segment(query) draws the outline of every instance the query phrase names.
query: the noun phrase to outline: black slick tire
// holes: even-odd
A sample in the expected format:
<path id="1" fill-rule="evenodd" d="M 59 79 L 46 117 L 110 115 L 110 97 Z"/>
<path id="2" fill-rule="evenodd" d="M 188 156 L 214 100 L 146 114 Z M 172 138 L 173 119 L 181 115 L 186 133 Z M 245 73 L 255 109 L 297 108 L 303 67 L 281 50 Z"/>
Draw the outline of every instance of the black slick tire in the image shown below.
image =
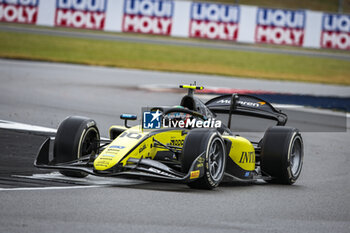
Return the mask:
<path id="1" fill-rule="evenodd" d="M 290 185 L 296 182 L 296 181 L 300 175 L 302 169 L 304 152 L 303 154 L 303 141 L 301 135 L 297 129 L 288 127 L 279 126 L 270 127 L 266 132 L 261 142 L 261 169 L 263 174 L 267 175 L 271 177 L 271 179 L 266 179 L 267 182 L 272 183 L 286 184 Z"/>
<path id="2" fill-rule="evenodd" d="M 225 144 L 222 138 L 216 129 L 192 129 L 186 137 L 183 146 L 181 164 L 182 162 L 182 171 L 186 173 L 188 172 L 193 162 L 200 154 L 205 153 L 204 170 L 204 175 L 201 177 L 187 184 L 189 187 L 199 189 L 213 189 L 217 187 L 223 179 L 224 175 L 225 168 L 226 162 L 226 151 Z M 214 163 L 218 166 L 215 168 Z"/>
<path id="3" fill-rule="evenodd" d="M 95 122 L 91 119 L 85 117 L 77 116 L 71 116 L 62 121 L 58 128 L 54 143 L 54 159 L 55 163 L 63 163 L 73 161 L 83 156 L 94 152 L 98 153 L 97 143 L 100 139 L 99 131 L 97 127 Z M 76 171 L 64 170 L 60 170 L 60 173 L 66 176 L 71 177 L 75 177 L 82 178 L 87 176 L 87 173 Z"/>

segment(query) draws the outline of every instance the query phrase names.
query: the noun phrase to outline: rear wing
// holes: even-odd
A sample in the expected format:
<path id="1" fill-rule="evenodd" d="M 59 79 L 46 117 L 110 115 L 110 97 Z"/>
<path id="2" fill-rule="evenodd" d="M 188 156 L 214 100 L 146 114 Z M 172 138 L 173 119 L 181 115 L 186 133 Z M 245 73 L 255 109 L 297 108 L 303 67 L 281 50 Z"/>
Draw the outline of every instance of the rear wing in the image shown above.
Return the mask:
<path id="1" fill-rule="evenodd" d="M 288 118 L 286 114 L 282 113 L 280 110 L 276 110 L 271 104 L 266 101 L 254 96 L 249 95 L 236 94 L 223 95 L 212 99 L 204 104 L 214 113 L 225 113 L 229 114 L 228 123 L 228 129 L 231 125 L 231 115 L 235 114 L 244 115 L 261 118 L 269 119 L 277 121 L 277 125 L 282 125 L 283 127 L 286 123 Z"/>

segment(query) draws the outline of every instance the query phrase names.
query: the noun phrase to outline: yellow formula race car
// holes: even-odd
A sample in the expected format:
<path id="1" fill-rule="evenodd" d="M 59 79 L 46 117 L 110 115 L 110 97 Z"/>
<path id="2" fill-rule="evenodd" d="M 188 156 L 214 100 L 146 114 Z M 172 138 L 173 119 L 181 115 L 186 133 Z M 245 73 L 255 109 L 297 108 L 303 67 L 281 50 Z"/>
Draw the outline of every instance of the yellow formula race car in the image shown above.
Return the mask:
<path id="1" fill-rule="evenodd" d="M 179 106 L 171 107 L 156 107 L 144 109 L 142 113 L 142 121 L 140 125 L 129 127 L 128 121 L 137 119 L 136 115 L 122 114 L 121 119 L 125 120 L 124 126 L 112 126 L 109 131 L 110 139 L 101 139 L 100 134 L 95 121 L 88 118 L 76 116 L 68 117 L 60 124 L 55 138 L 49 138 L 42 144 L 34 165 L 39 168 L 52 169 L 57 169 L 64 175 L 71 177 L 84 177 L 89 174 L 98 176 L 131 178 L 184 183 L 193 188 L 212 189 L 218 186 L 222 181 L 254 181 L 262 179 L 268 182 L 284 184 L 293 184 L 298 178 L 302 169 L 303 157 L 303 141 L 298 129 L 286 127 L 287 116 L 267 102 L 253 96 L 236 94 L 219 96 L 210 100 L 205 104 L 193 95 L 194 89 L 204 89 L 194 85 L 184 86 L 180 88 L 188 88 L 188 94 L 183 97 Z M 234 122 L 237 115 L 275 120 L 278 124 L 267 129 L 262 139 L 258 142 L 253 142 L 235 134 L 230 122 Z M 53 140 L 53 154 L 50 156 L 50 145 Z"/>

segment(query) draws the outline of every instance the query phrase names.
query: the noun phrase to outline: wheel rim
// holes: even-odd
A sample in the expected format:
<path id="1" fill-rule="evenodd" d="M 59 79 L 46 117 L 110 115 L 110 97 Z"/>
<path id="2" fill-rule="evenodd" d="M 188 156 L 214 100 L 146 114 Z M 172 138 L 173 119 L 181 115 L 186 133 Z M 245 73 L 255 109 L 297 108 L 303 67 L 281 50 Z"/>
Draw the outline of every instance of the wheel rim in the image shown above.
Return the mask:
<path id="1" fill-rule="evenodd" d="M 209 152 L 209 172 L 211 176 L 214 181 L 219 181 L 224 168 L 223 169 L 224 161 L 224 150 L 222 142 L 219 138 L 215 138 L 210 145 Z"/>
<path id="2" fill-rule="evenodd" d="M 298 176 L 298 175 L 300 171 L 302 160 L 302 143 L 300 137 L 296 137 L 293 141 L 291 151 L 290 160 L 290 164 L 291 172 L 293 176 L 294 177 Z"/>
<path id="3" fill-rule="evenodd" d="M 96 129 L 92 128 L 88 129 L 83 138 L 79 153 L 78 154 L 78 158 L 92 153 L 94 151 L 97 153 L 96 143 L 98 139 L 98 133 Z"/>

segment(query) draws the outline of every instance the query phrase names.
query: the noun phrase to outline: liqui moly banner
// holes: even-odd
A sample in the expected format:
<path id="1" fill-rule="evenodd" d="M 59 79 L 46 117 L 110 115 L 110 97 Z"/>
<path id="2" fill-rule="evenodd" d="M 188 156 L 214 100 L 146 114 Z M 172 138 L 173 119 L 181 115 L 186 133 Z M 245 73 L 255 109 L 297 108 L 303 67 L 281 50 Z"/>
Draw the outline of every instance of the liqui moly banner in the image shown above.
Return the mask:
<path id="1" fill-rule="evenodd" d="M 169 36 L 171 32 L 172 26 L 172 21 L 174 6 L 174 2 L 169 0 L 125 0 L 124 5 L 124 13 L 123 17 L 122 30 L 125 32 L 132 32 L 150 34 L 165 35 Z"/>
<path id="2" fill-rule="evenodd" d="M 191 6 L 190 24 L 189 31 L 189 37 L 192 37 L 212 39 L 229 40 L 236 41 L 238 36 L 240 10 L 239 6 L 233 5 L 214 4 L 208 3 L 200 3 L 194 2 Z"/>
<path id="3" fill-rule="evenodd" d="M 260 43 L 276 44 L 281 45 L 285 45 L 302 46 L 303 44 L 305 24 L 306 16 L 305 11 L 294 11 L 290 10 L 274 9 L 258 8 L 257 15 L 257 22 L 255 34 L 255 42 Z"/>
<path id="4" fill-rule="evenodd" d="M 321 48 L 332 48 L 339 49 L 350 50 L 350 15 L 327 14 L 323 14 L 322 21 L 321 44 Z"/>
<path id="5" fill-rule="evenodd" d="M 80 28 L 100 30 L 104 29 L 104 26 L 106 15 L 107 0 L 56 0 L 55 25 L 56 26 L 67 27 Z"/>
<path id="6" fill-rule="evenodd" d="M 160 35 L 234 41 L 245 43 L 259 43 L 300 46 L 311 48 L 321 48 L 350 50 L 350 15 L 340 14 L 334 14 L 308 10 L 292 10 L 261 8 L 253 6 L 222 4 L 172 0 L 0 0 L 0 22 L 35 24 L 43 26 L 52 26 L 103 30 L 119 32 L 129 32 Z"/>
<path id="7" fill-rule="evenodd" d="M 3 22 L 21 23 L 28 24 L 35 24 L 37 20 L 38 8 L 39 0 L 0 0 L 0 21 Z"/>

